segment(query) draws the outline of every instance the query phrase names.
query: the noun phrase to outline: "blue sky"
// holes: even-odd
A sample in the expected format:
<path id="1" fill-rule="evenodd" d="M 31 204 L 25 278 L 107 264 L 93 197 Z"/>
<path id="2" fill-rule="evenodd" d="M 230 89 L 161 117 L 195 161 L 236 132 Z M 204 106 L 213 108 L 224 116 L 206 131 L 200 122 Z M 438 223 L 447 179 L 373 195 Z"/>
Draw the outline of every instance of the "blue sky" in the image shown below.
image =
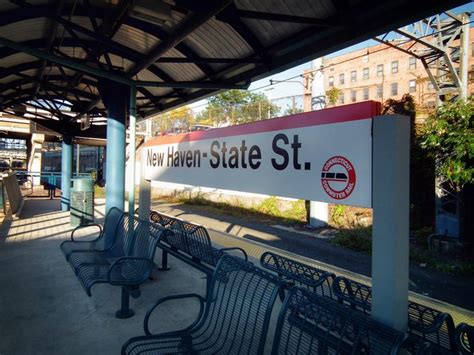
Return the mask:
<path id="1" fill-rule="evenodd" d="M 297 95 L 302 95 L 303 91 L 302 78 L 293 78 L 290 82 L 286 81 L 282 83 L 275 84 L 269 87 L 266 87 L 270 82 L 270 80 L 279 81 L 301 75 L 305 69 L 311 68 L 311 61 L 282 72 L 254 82 L 250 85 L 249 90 L 254 90 L 265 86 L 265 88 L 255 91 L 262 92 L 271 100 L 288 96 Z M 368 40 L 332 53 L 326 56 L 330 58 L 336 56 L 363 48 L 367 48 L 378 43 L 373 40 Z M 469 12 L 474 13 L 474 3 L 471 1 L 470 3 L 451 10 L 454 13 Z M 202 100 L 191 105 L 190 106 L 199 110 L 205 108 L 205 100 Z M 473 15 L 471 15 L 471 21 L 473 21 Z"/>

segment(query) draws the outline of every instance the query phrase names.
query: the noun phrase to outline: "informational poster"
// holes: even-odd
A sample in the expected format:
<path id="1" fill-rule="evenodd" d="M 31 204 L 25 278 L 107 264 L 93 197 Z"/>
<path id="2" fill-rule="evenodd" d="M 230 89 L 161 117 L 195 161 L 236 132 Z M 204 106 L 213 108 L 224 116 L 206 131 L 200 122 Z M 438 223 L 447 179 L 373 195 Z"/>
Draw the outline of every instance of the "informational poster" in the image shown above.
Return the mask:
<path id="1" fill-rule="evenodd" d="M 366 207 L 372 207 L 372 119 L 380 112 L 380 103 L 366 102 L 304 113 L 252 123 L 185 134 L 157 137 L 147 142 L 144 149 L 145 179 L 240 191 Z"/>

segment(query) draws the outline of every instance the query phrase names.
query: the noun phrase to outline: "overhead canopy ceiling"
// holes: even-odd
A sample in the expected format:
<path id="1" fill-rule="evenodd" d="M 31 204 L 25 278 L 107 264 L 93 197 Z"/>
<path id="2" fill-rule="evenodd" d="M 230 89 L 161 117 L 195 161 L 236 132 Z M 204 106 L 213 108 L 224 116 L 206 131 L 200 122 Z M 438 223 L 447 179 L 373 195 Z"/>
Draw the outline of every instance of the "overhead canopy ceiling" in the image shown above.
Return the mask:
<path id="1" fill-rule="evenodd" d="M 244 88 L 252 81 L 301 63 L 430 15 L 469 2 L 465 0 L 434 1 L 430 0 L 257 0 L 203 0 L 1 0 L 0 5 L 0 109 L 9 112 L 21 105 L 26 105 L 50 112 L 56 118 L 40 117 L 32 118 L 47 127 L 62 133 L 66 132 L 83 136 L 105 136 L 104 125 L 82 132 L 76 119 L 85 114 L 95 117 L 107 116 L 98 88 L 98 83 L 106 72 L 112 77 L 148 82 L 148 87 L 138 87 L 137 103 L 139 115 L 145 117 L 206 97 L 224 89 Z M 59 111 L 66 106 L 77 115 L 66 115 Z"/>

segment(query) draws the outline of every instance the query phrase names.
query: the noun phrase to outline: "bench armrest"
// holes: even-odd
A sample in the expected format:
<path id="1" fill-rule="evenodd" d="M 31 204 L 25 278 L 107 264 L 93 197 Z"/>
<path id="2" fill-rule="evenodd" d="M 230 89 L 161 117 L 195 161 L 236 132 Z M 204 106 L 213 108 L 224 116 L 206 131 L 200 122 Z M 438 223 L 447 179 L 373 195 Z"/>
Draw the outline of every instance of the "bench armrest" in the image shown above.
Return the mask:
<path id="1" fill-rule="evenodd" d="M 147 280 L 151 273 L 155 265 L 154 262 L 147 258 L 143 257 L 137 257 L 127 256 L 125 257 L 121 257 L 113 262 L 110 266 L 107 275 L 107 282 L 113 285 L 119 285 L 123 286 L 130 285 L 135 285 L 140 284 Z M 114 278 L 114 274 L 123 264 L 128 263 L 132 265 L 134 264 L 138 265 L 144 262 L 150 266 L 144 270 L 140 270 L 140 267 L 128 270 L 127 271 L 131 274 L 129 278 L 125 276 L 118 279 Z"/>
<path id="2" fill-rule="evenodd" d="M 190 329 L 196 325 L 202 317 L 204 310 L 205 299 L 200 295 L 193 293 L 188 294 L 183 294 L 163 297 L 158 300 L 148 311 L 144 319 L 144 330 L 147 335 L 152 335 L 149 329 L 149 319 L 154 310 L 161 304 L 168 301 L 173 300 L 188 298 L 197 298 L 200 302 L 200 310 L 198 315 L 195 321 L 191 325 L 184 329 L 179 331 L 168 333 L 166 334 L 179 333 L 184 332 L 189 329 Z"/>
<path id="3" fill-rule="evenodd" d="M 218 249 L 222 252 L 230 251 L 233 250 L 237 250 L 243 253 L 244 257 L 245 260 L 248 261 L 248 256 L 245 250 L 239 247 L 231 247 L 227 248 L 224 248 Z"/>
<path id="4" fill-rule="evenodd" d="M 70 237 L 72 241 L 79 242 L 74 240 L 74 236 L 75 232 L 83 228 L 92 227 L 97 227 L 99 230 L 99 236 L 92 240 L 92 241 L 96 241 L 103 236 L 103 229 L 101 225 L 99 224 L 94 223 L 94 224 L 81 225 L 73 229 L 73 230 Z"/>

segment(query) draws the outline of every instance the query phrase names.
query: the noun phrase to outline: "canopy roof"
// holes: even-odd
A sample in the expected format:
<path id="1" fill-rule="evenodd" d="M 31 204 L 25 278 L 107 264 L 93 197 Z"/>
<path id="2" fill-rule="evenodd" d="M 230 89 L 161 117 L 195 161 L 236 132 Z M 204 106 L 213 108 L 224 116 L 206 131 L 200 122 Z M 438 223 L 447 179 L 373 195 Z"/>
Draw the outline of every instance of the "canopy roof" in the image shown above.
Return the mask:
<path id="1" fill-rule="evenodd" d="M 21 110 L 22 104 L 48 111 L 56 117 L 38 116 L 32 119 L 60 133 L 66 132 L 80 135 L 105 136 L 104 127 L 81 132 L 77 118 L 87 113 L 93 117 L 107 116 L 98 88 L 100 80 L 106 77 L 126 81 L 140 80 L 144 86 L 138 87 L 137 105 L 139 116 L 146 117 L 212 95 L 220 90 L 247 87 L 250 82 L 430 15 L 463 4 L 466 0 L 420 0 L 416 1 L 402 0 L 381 1 L 377 0 L 213 0 L 203 1 L 180 0 L 1 0 L 0 8 L 0 109 L 10 112 Z M 66 115 L 58 110 L 67 106 L 77 115 Z"/>

